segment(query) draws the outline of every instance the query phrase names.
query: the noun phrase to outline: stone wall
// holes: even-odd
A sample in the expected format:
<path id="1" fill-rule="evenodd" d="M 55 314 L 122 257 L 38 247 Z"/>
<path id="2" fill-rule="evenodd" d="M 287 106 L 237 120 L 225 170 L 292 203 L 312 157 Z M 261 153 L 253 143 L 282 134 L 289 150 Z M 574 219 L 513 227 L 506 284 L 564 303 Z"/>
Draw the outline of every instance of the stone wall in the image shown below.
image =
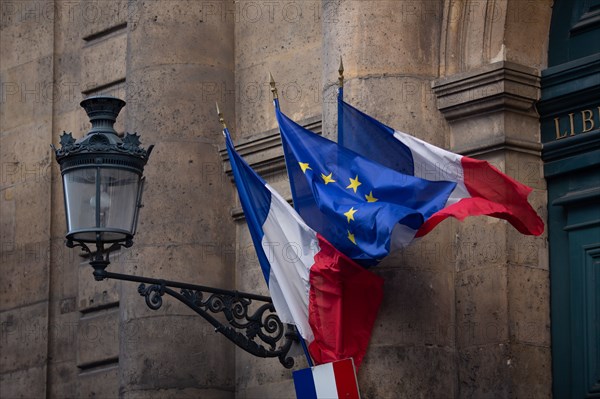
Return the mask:
<path id="1" fill-rule="evenodd" d="M 139 132 L 144 146 L 156 145 L 145 172 L 148 182 L 134 247 L 115 253 L 109 270 L 268 294 L 235 191 L 214 106 L 218 102 L 240 153 L 286 198 L 291 200 L 269 88 L 268 73 L 274 74 L 283 112 L 314 131 L 335 139 L 337 72 L 340 56 L 345 60 L 345 100 L 389 125 L 453 151 L 487 160 L 534 189 L 530 202 L 545 218 L 546 194 L 541 168 L 538 118 L 532 106 L 539 97 L 539 71 L 545 67 L 551 1 L 284 1 L 110 1 L 8 1 L 1 3 L 1 134 L 0 229 L 2 276 L 0 283 L 0 397 L 216 397 L 271 398 L 294 397 L 291 373 L 276 361 L 256 358 L 235 347 L 177 301 L 166 299 L 160 311 L 149 311 L 133 283 L 94 281 L 86 257 L 62 245 L 65 231 L 61 176 L 49 147 L 65 129 L 79 138 L 90 126 L 79 102 L 87 95 L 112 94 L 128 101 L 117 122 L 117 132 Z M 551 390 L 548 269 L 546 237 L 525 237 L 501 220 L 476 217 L 461 223 L 448 219 L 417 244 L 386 259 L 374 272 L 385 278 L 385 295 L 370 347 L 358 376 L 363 397 L 548 397 Z M 297 356 L 295 369 L 307 365 L 301 355 Z"/>
<path id="2" fill-rule="evenodd" d="M 226 224 L 229 214 L 227 204 L 233 200 L 233 187 L 220 184 L 218 147 L 223 142 L 213 100 L 205 94 L 217 82 L 230 87 L 233 83 L 233 21 L 216 21 L 207 17 L 209 3 L 184 1 L 152 2 L 129 2 L 128 13 L 127 93 L 128 108 L 127 130 L 140 132 L 145 143 L 155 143 L 155 149 L 145 172 L 148 182 L 136 245 L 132 249 L 134 262 L 127 262 L 126 273 L 147 275 L 224 288 L 234 288 L 232 263 L 224 253 L 212 253 L 207 250 L 216 243 L 226 243 L 234 240 L 231 227 Z M 161 397 L 175 395 L 212 398 L 233 397 L 234 386 L 233 347 L 208 324 L 177 301 L 168 300 L 158 312 L 151 312 L 140 298 L 135 284 L 123 284 L 121 288 L 120 339 L 120 386 L 124 397 Z M 233 111 L 233 99 L 227 99 L 220 104 L 225 113 Z"/>
<path id="3" fill-rule="evenodd" d="M 0 231 L 2 276 L 0 286 L 0 321 L 1 329 L 0 370 L 0 395 L 4 397 L 16 397 L 24 393 L 29 396 L 43 397 L 47 394 L 51 358 L 49 328 L 52 304 L 50 300 L 51 249 L 52 191 L 51 171 L 53 164 L 49 144 L 53 137 L 53 107 L 52 94 L 55 39 L 52 3 L 42 9 L 36 4 L 13 4 L 14 12 L 2 5 L 0 81 L 2 86 L 0 109 L 0 155 L 2 170 L 0 185 Z M 29 15 L 16 8 L 35 5 L 35 10 Z M 75 303 L 65 305 L 73 308 Z"/>

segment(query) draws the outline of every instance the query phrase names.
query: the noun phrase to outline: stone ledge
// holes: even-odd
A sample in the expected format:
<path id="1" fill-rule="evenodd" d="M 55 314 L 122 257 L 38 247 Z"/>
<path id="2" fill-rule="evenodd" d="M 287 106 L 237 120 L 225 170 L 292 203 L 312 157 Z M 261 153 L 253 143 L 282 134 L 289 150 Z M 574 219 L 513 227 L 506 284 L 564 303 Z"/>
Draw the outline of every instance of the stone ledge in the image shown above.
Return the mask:
<path id="1" fill-rule="evenodd" d="M 235 144 L 236 150 L 256 172 L 262 175 L 285 171 L 285 163 L 279 130 L 275 128 Z M 322 130 L 322 121 L 320 117 L 315 116 L 307 118 L 297 123 L 317 134 L 321 134 Z M 223 166 L 223 170 L 233 182 L 233 175 L 227 152 L 225 148 L 220 148 L 219 153 Z"/>
<path id="2" fill-rule="evenodd" d="M 486 65 L 476 70 L 441 78 L 433 82 L 432 89 L 436 95 L 438 108 L 449 121 L 496 111 L 511 111 L 535 115 L 534 103 L 539 98 L 540 80 L 538 70 L 507 61 L 501 61 Z"/>
<path id="3" fill-rule="evenodd" d="M 452 151 L 465 156 L 473 157 L 498 151 L 502 151 L 509 150 L 522 153 L 540 156 L 542 149 L 542 144 L 529 141 L 507 138 L 496 138 L 487 142 L 479 143 L 471 147 L 467 147 L 454 149 Z"/>
<path id="4" fill-rule="evenodd" d="M 279 133 L 279 128 L 275 128 L 236 144 L 236 150 L 248 163 L 255 171 L 264 177 L 266 175 L 273 175 L 279 172 L 285 172 L 286 168 L 280 134 Z M 313 116 L 297 123 L 317 134 L 321 134 L 322 130 L 322 121 L 320 117 Z M 224 174 L 225 172 L 233 183 L 234 180 L 233 174 L 226 148 L 220 148 L 219 153 L 223 166 Z M 230 212 L 232 219 L 237 222 L 245 220 L 245 216 L 241 207 L 235 207 Z M 292 197 L 284 199 L 292 206 Z"/>

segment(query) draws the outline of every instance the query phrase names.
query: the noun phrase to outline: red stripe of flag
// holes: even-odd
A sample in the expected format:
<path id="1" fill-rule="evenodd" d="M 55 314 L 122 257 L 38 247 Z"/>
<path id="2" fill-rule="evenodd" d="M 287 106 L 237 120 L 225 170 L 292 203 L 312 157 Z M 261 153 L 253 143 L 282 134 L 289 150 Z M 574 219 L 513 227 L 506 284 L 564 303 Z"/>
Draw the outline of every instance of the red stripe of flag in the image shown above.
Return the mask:
<path id="1" fill-rule="evenodd" d="M 538 236 L 544 231 L 544 223 L 531 206 L 527 199 L 532 189 L 504 174 L 487 162 L 466 157 L 461 157 L 464 179 L 464 184 L 472 198 L 463 198 L 458 202 L 435 213 L 423 224 L 417 233 L 416 237 L 423 236 L 432 230 L 435 226 L 448 217 L 452 216 L 461 221 L 469 216 L 485 215 L 503 219 L 509 221 L 520 233 Z"/>
<path id="2" fill-rule="evenodd" d="M 465 185 L 472 197 L 490 201 L 493 205 L 478 204 L 479 208 L 488 209 L 484 214 L 508 220 L 520 233 L 539 236 L 544 230 L 544 223 L 531 206 L 527 199 L 532 189 L 513 179 L 485 161 L 473 159 L 468 157 L 462 157 L 461 161 L 463 168 Z"/>
<path id="3" fill-rule="evenodd" d="M 321 235 L 317 234 L 320 250 L 314 257 L 315 264 L 310 268 L 309 322 L 316 338 L 309 345 L 310 353 L 316 363 L 321 364 L 353 357 L 357 370 L 366 352 L 379 307 L 383 297 L 383 279 L 361 267 L 336 249 L 326 240 Z"/>
<path id="4" fill-rule="evenodd" d="M 352 359 L 348 359 L 333 363 L 336 386 L 338 394 L 338 398 L 349 399 L 360 399 L 356 377 Z"/>

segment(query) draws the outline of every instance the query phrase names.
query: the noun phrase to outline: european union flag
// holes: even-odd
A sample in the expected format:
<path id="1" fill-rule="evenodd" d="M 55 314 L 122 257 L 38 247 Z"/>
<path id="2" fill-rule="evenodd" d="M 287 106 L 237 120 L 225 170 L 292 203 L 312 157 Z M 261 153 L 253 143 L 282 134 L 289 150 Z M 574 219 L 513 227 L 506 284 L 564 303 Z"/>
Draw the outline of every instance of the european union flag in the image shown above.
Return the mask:
<path id="1" fill-rule="evenodd" d="M 295 208 L 308 225 L 321 234 L 339 250 L 364 266 L 374 265 L 387 255 L 392 248 L 405 246 L 412 241 L 416 232 L 428 217 L 443 208 L 456 183 L 441 181 L 430 181 L 403 174 L 364 157 L 308 130 L 297 124 L 282 113 L 275 99 L 277 120 L 279 124 Z"/>

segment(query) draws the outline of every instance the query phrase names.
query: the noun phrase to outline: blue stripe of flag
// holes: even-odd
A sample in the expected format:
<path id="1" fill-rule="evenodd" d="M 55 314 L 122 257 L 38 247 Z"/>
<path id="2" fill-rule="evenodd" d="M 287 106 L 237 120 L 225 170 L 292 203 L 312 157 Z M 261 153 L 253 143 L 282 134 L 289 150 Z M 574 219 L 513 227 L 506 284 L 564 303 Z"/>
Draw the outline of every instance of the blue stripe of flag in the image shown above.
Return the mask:
<path id="1" fill-rule="evenodd" d="M 389 168 L 408 175 L 414 175 L 414 163 L 411 150 L 393 136 L 394 130 L 379 121 L 351 106 L 338 97 L 338 111 L 342 116 L 338 122 L 338 141 L 345 147 L 367 158 L 377 160 L 377 162 Z"/>
<path id="2" fill-rule="evenodd" d="M 264 236 L 264 232 L 262 228 L 270 209 L 271 201 L 271 194 L 265 186 L 265 181 L 253 171 L 250 167 L 239 155 L 235 150 L 227 127 L 224 131 L 226 142 L 226 146 L 244 214 L 249 227 L 253 242 L 257 252 L 258 259 L 266 281 L 269 286 L 270 264 L 266 255 L 262 249 L 262 239 Z"/>
<path id="3" fill-rule="evenodd" d="M 317 399 L 317 395 L 311 367 L 299 370 L 293 372 L 293 376 L 296 394 L 297 399 Z"/>

